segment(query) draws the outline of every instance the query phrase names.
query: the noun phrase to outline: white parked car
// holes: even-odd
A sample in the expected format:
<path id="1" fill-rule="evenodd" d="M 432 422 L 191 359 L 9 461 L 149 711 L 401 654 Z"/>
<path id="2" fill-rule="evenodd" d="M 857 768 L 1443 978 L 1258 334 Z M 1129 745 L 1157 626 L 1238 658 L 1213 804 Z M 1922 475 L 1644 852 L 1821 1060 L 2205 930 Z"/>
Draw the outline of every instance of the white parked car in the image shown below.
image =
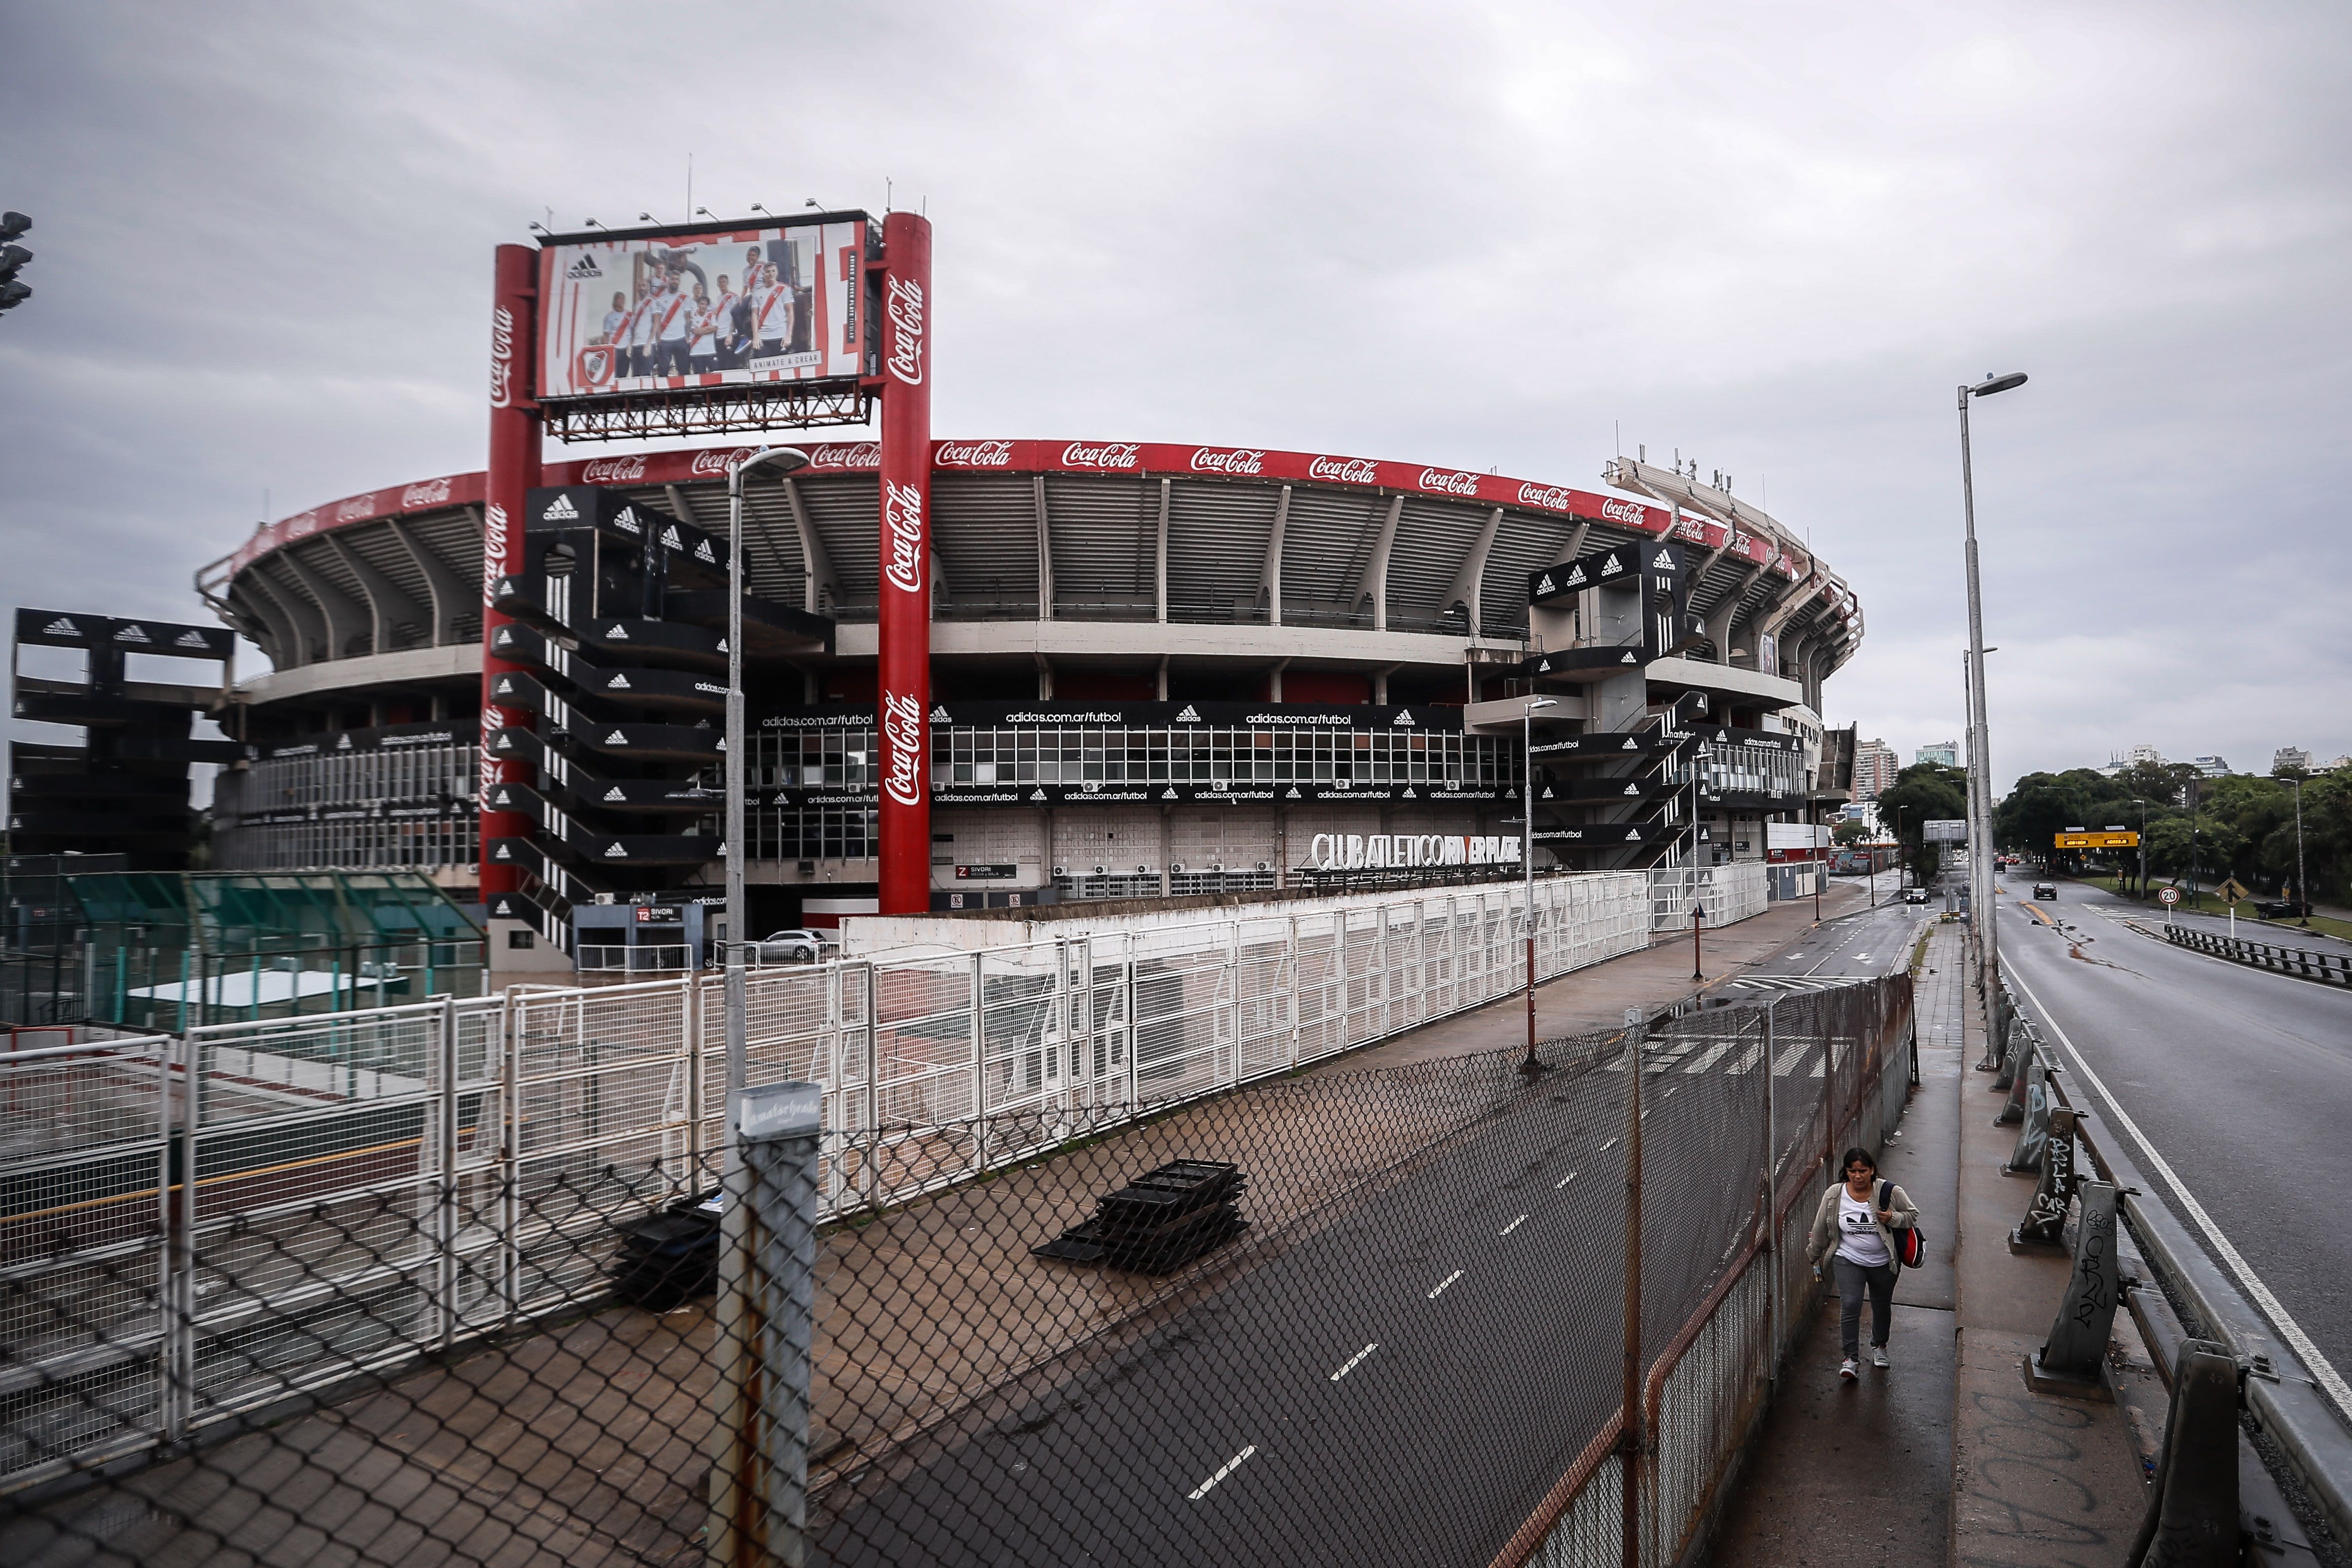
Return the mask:
<path id="1" fill-rule="evenodd" d="M 775 932 L 751 945 L 751 956 L 754 963 L 813 962 L 822 957 L 830 939 L 824 934 L 812 929 L 799 928 Z"/>

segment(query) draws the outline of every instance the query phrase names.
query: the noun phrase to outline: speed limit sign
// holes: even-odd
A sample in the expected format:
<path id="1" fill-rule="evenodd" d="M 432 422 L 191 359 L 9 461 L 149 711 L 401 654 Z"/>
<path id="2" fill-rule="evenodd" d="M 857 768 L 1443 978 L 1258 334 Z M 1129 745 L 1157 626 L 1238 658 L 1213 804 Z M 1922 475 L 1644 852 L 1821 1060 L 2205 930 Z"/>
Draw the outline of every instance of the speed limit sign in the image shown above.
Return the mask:
<path id="1" fill-rule="evenodd" d="M 2176 904 L 2179 902 L 2180 894 L 2177 888 L 2168 886 L 2159 890 L 2158 896 L 2159 902 L 2165 905 L 2169 906 Z"/>

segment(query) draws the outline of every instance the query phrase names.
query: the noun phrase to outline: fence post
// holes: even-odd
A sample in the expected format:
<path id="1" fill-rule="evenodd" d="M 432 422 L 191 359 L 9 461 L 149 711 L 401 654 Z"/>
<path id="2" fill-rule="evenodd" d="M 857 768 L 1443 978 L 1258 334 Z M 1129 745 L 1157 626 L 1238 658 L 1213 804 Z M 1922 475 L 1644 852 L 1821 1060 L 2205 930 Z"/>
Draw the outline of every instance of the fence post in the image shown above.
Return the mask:
<path id="1" fill-rule="evenodd" d="M 1621 1458 L 1622 1488 L 1622 1568 L 1641 1568 L 1639 1521 L 1643 1440 L 1642 1427 L 1642 1092 L 1644 1018 L 1637 1006 L 1624 1010 L 1626 1080 L 1625 1239 Z"/>
<path id="2" fill-rule="evenodd" d="M 2114 1395 L 2106 1377 L 2106 1351 L 2118 1293 L 2116 1247 L 2117 1187 L 2108 1182 L 2092 1181 L 2081 1184 L 2077 1243 L 2069 1283 L 2046 1342 L 2024 1360 L 2027 1381 L 2036 1391 L 2113 1401 Z"/>
<path id="3" fill-rule="evenodd" d="M 500 1283 L 506 1322 L 510 1326 L 519 1314 L 522 1281 L 520 1235 L 523 1208 L 521 1190 L 523 1108 L 521 1015 L 525 1007 L 518 986 L 510 985 L 502 996 L 496 1048 L 502 1065 L 503 1090 L 502 1100 L 500 1205 L 505 1216 L 500 1237 Z"/>
<path id="4" fill-rule="evenodd" d="M 813 1338 L 821 1085 L 789 1082 L 743 1089 L 730 1108 L 735 1148 L 723 1213 L 714 1359 L 717 1364 L 709 1495 L 709 1562 L 729 1568 L 801 1568 L 808 1562 L 806 1500 Z"/>
<path id="5" fill-rule="evenodd" d="M 878 984 L 875 964 L 869 959 L 863 964 L 864 1008 L 864 1040 L 862 1052 L 866 1088 L 866 1113 L 863 1122 L 865 1147 L 860 1160 L 866 1204 L 870 1207 L 879 1207 L 882 1198 L 879 1167 L 883 1112 L 880 1104 L 879 1060 Z"/>
<path id="6" fill-rule="evenodd" d="M 164 1098 L 162 1131 L 166 1144 L 166 1176 L 171 1163 L 168 1146 L 176 1141 L 179 1155 L 176 1183 L 166 1180 L 167 1243 L 163 1394 L 166 1406 L 164 1439 L 175 1442 L 184 1437 L 195 1406 L 194 1306 L 194 1244 L 203 1058 L 201 1044 L 185 1034 L 163 1047 Z M 175 1046 L 181 1058 L 183 1088 L 180 1124 L 175 1132 L 170 1122 L 170 1059 Z"/>
<path id="7" fill-rule="evenodd" d="M 683 982 L 683 1019 L 687 1068 L 686 1071 L 688 1192 L 699 1192 L 708 1169 L 703 1145 L 705 1091 L 702 1028 L 704 989 L 699 975 L 689 970 Z"/>
<path id="8" fill-rule="evenodd" d="M 435 1154 L 438 1167 L 436 1223 L 432 1233 L 437 1255 L 436 1268 L 440 1343 L 445 1348 L 454 1342 L 460 1310 L 458 1293 L 461 1276 L 456 1261 L 455 1244 L 460 1229 L 456 1212 L 458 1198 L 457 1167 L 458 1100 L 455 1087 L 457 1071 L 457 1027 L 454 999 L 444 998 L 439 1009 L 435 1071 L 438 1078 L 436 1100 L 438 1125 Z"/>
<path id="9" fill-rule="evenodd" d="M 986 1074 L 986 1040 L 983 963 L 982 955 L 975 950 L 971 958 L 971 1037 L 973 1058 L 972 1109 L 974 1139 L 974 1157 L 977 1170 L 983 1175 L 988 1167 Z"/>
<path id="10" fill-rule="evenodd" d="M 1780 1352 L 1780 1320 L 1787 1272 L 1781 1252 L 1780 1210 L 1778 1202 L 1777 1090 L 1774 1068 L 1774 1003 L 1768 1003 L 1763 1010 L 1761 1070 L 1764 1082 L 1765 1143 L 1763 1153 L 1763 1180 L 1771 1279 L 1768 1298 L 1768 1362 L 1766 1376 L 1768 1383 L 1776 1384 Z"/>
<path id="11" fill-rule="evenodd" d="M 1289 983 L 1285 988 L 1286 992 L 1290 1043 L 1289 1064 L 1291 1071 L 1296 1071 L 1300 1064 L 1301 1040 L 1301 1022 L 1299 991 L 1303 977 L 1298 944 L 1297 916 L 1294 914 L 1287 917 L 1286 958 Z"/>

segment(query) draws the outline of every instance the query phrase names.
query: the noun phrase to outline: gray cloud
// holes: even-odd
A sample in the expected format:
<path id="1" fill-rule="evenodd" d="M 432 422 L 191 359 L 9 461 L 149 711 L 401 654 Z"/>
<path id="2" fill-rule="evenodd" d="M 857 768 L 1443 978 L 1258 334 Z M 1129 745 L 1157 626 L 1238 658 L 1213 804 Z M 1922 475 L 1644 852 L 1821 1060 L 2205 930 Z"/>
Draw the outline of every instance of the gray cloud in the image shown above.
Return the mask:
<path id="1" fill-rule="evenodd" d="M 480 465 L 488 250 L 535 219 L 684 217 L 688 154 L 701 206 L 925 203 L 937 225 L 941 434 L 1193 438 L 1392 456 L 1591 484 L 1613 439 L 1696 455 L 1812 538 L 1862 594 L 1871 631 L 1863 655 L 1830 685 L 1832 715 L 1907 748 L 1956 734 L 1961 616 L 1954 383 L 1991 368 L 2026 367 L 2033 383 L 1980 409 L 1979 473 L 2000 771 L 2095 762 L 2135 740 L 2263 766 L 2275 744 L 2352 750 L 2352 655 L 2346 653 L 2347 297 L 2352 26 L 2338 9 L 2296 5 L 1189 6 L 348 6 L 99 5 L 15 8 L 0 25 L 0 78 L 16 129 L 7 203 L 35 214 L 34 301 L 0 320 L 0 511 L 14 601 L 194 616 L 188 573 L 240 541 L 270 490 L 279 515 L 363 488 Z"/>

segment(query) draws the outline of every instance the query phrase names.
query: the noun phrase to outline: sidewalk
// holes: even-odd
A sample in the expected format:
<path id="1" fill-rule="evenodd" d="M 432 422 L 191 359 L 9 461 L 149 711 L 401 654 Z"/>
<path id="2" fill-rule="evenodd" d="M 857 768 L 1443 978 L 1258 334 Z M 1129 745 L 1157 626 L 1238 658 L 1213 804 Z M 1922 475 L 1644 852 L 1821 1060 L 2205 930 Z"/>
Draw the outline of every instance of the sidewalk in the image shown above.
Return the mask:
<path id="1" fill-rule="evenodd" d="M 1917 992 L 1921 1082 L 1881 1166 L 1917 1203 L 1931 1239 L 1927 1264 L 1903 1276 L 1897 1290 L 1890 1370 L 1843 1386 L 1835 1376 L 1838 1301 L 1829 1295 L 1789 1363 L 1708 1557 L 1719 1568 L 1824 1561 L 1929 1568 L 1950 1563 L 2103 1567 L 2122 1563 L 2147 1501 L 2128 1406 L 2034 1395 L 2026 1387 L 2021 1364 L 2048 1335 L 2070 1272 L 2071 1252 L 2011 1253 L 2006 1239 L 2032 1193 L 2031 1178 L 2004 1175 L 2016 1128 L 1992 1125 L 2000 1106 L 1991 1074 L 1971 1071 L 1984 1053 L 1984 1019 L 1959 974 L 1960 927 L 1935 925 Z M 2145 1361 L 2127 1314 L 2117 1314 L 2114 1356 Z"/>

